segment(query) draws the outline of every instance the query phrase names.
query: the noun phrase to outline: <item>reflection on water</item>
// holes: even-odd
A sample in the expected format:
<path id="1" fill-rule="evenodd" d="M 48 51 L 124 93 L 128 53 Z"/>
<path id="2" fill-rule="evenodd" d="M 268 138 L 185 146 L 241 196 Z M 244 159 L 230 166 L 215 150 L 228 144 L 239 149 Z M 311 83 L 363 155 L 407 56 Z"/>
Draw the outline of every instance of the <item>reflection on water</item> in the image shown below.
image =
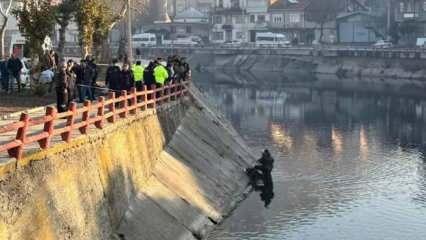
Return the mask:
<path id="1" fill-rule="evenodd" d="M 275 167 L 273 173 L 275 198 L 267 210 L 257 195 L 253 194 L 237 209 L 233 215 L 211 235 L 210 240 L 227 239 L 415 239 L 424 239 L 426 230 L 426 99 L 414 97 L 344 90 L 303 87 L 280 87 L 262 88 L 212 84 L 208 82 L 197 82 L 197 84 L 232 122 L 234 126 L 256 153 L 268 147 L 275 158 Z"/>

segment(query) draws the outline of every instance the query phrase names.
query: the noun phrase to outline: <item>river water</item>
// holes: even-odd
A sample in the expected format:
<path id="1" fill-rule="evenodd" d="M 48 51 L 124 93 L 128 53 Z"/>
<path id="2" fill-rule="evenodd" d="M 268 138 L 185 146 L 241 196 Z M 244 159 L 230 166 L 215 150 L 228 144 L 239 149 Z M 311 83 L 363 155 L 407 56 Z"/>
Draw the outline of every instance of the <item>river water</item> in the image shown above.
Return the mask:
<path id="1" fill-rule="evenodd" d="M 310 82 L 269 85 L 252 82 L 238 85 L 223 83 L 222 77 L 209 76 L 209 78 L 195 74 L 195 83 L 227 117 L 253 150 L 260 155 L 263 149 L 268 148 L 275 158 L 275 168 L 272 174 L 274 182 L 274 196 L 270 205 L 265 209 L 259 192 L 252 193 L 231 216 L 210 235 L 209 240 L 302 239 L 334 239 L 368 239 L 387 240 L 426 239 L 426 100 L 419 94 L 402 94 L 407 93 L 379 79 L 377 89 L 369 85 L 349 81 L 348 86 L 336 83 L 323 86 L 318 81 Z M 266 81 L 258 79 L 259 83 Z"/>

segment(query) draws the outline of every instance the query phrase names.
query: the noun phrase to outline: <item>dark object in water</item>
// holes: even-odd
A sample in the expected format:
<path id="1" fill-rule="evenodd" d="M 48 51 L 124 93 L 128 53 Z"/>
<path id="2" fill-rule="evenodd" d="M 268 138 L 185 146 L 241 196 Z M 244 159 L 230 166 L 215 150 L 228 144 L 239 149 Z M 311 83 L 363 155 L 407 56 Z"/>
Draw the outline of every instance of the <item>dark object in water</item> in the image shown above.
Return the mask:
<path id="1" fill-rule="evenodd" d="M 260 195 L 261 199 L 265 204 L 265 208 L 268 208 L 271 202 L 274 197 L 273 186 L 273 181 L 271 173 L 273 168 L 274 159 L 271 156 L 268 150 L 265 150 L 262 155 L 262 158 L 258 160 L 258 164 L 251 168 L 246 169 L 246 173 L 250 180 L 250 184 L 256 192 L 261 192 Z"/>

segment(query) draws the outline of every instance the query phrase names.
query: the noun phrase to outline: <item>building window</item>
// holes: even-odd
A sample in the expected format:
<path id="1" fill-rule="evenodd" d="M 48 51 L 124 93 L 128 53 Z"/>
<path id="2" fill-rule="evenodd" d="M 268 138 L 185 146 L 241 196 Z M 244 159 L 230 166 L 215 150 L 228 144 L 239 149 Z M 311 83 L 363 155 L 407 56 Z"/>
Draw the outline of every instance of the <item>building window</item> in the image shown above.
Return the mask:
<path id="1" fill-rule="evenodd" d="M 404 6 L 405 8 L 404 3 L 405 2 L 400 2 L 399 7 L 400 12 L 404 12 Z"/>
<path id="2" fill-rule="evenodd" d="M 222 32 L 213 32 L 213 34 L 212 39 L 216 41 L 219 40 L 223 40 L 224 36 L 224 33 Z"/>
<path id="3" fill-rule="evenodd" d="M 237 24 L 241 24 L 245 21 L 243 21 L 243 16 L 235 16 L 235 23 Z"/>
<path id="4" fill-rule="evenodd" d="M 186 33 L 192 33 L 192 29 L 191 26 L 186 26 Z"/>
<path id="5" fill-rule="evenodd" d="M 255 15 L 250 15 L 250 23 L 255 23 Z"/>
<path id="6" fill-rule="evenodd" d="M 294 14 L 289 14 L 289 22 L 292 23 L 299 23 L 300 21 L 300 14 L 296 13 L 292 13 Z"/>
<path id="7" fill-rule="evenodd" d="M 225 24 L 232 24 L 232 16 L 228 15 L 227 15 L 225 20 Z"/>
<path id="8" fill-rule="evenodd" d="M 264 23 L 265 21 L 265 15 L 259 15 L 258 18 L 258 22 L 260 23 Z"/>
<path id="9" fill-rule="evenodd" d="M 223 0 L 219 0 L 218 2 L 218 6 L 219 8 L 223 8 Z"/>
<path id="10" fill-rule="evenodd" d="M 282 17 L 280 16 L 274 16 L 273 21 L 275 23 L 282 23 Z"/>
<path id="11" fill-rule="evenodd" d="M 239 8 L 240 7 L 239 0 L 231 0 L 231 8 Z"/>
<path id="12" fill-rule="evenodd" d="M 245 35 L 244 32 L 236 32 L 236 39 L 245 39 Z"/>
<path id="13" fill-rule="evenodd" d="M 222 16 L 214 16 L 213 22 L 215 23 L 213 24 L 222 24 Z"/>

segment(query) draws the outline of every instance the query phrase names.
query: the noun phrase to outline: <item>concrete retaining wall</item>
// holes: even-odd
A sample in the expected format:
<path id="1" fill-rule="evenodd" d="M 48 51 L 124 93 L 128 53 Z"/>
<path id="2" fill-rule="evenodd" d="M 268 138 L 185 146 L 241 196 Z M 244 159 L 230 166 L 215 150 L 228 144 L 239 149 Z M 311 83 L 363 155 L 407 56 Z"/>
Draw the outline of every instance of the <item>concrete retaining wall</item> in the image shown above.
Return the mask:
<path id="1" fill-rule="evenodd" d="M 194 97 L 180 102 L 167 105 L 156 111 L 148 111 L 122 121 L 103 130 L 77 139 L 70 144 L 59 144 L 46 151 L 35 152 L 22 161 L 16 170 L 0 177 L 0 239 L 22 240 L 29 239 L 153 239 L 157 240 L 200 239 L 229 213 L 244 196 L 247 185 L 247 180 L 243 170 L 256 160 L 238 135 L 226 121 L 203 103 L 197 90 L 192 90 Z"/>
<path id="2" fill-rule="evenodd" d="M 345 56 L 337 56 L 333 50 L 329 52 L 325 51 L 318 55 L 316 54 L 312 55 L 299 50 L 285 49 L 281 50 L 275 49 L 253 50 L 248 53 L 229 49 L 218 51 L 195 51 L 178 51 L 177 53 L 187 57 L 194 68 L 214 70 L 221 69 L 232 71 L 252 71 L 276 72 L 286 75 L 332 74 L 341 77 L 369 77 L 410 79 L 425 80 L 426 72 L 425 66 L 426 62 L 425 58 L 398 58 L 394 57 L 384 58 L 380 58 L 366 54 L 355 57 Z M 171 53 L 161 49 L 151 49 L 145 53 L 144 57 L 148 58 L 155 56 L 166 56 Z M 296 51 L 301 54 L 296 54 L 291 51 Z"/>

